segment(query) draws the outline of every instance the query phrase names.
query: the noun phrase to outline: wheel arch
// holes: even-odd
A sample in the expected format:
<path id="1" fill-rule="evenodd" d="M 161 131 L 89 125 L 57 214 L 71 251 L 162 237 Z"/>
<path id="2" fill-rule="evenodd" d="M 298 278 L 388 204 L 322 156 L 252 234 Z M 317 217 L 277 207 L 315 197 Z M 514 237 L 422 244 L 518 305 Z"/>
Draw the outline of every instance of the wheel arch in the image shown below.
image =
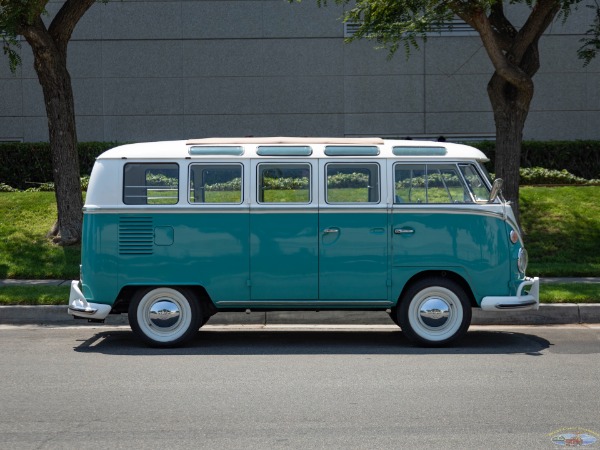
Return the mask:
<path id="1" fill-rule="evenodd" d="M 449 270 L 426 270 L 413 275 L 404 285 L 397 299 L 396 307 L 398 307 L 401 303 L 407 290 L 414 284 L 424 279 L 441 277 L 449 279 L 460 285 L 467 295 L 471 307 L 478 307 L 475 297 L 469 284 L 464 277 L 456 272 Z"/>
<path id="2" fill-rule="evenodd" d="M 158 283 L 156 284 L 149 284 L 129 285 L 125 286 L 121 289 L 113 306 L 112 312 L 117 313 L 127 313 L 131 302 L 136 292 L 140 290 L 164 287 L 175 289 L 186 289 L 191 291 L 200 304 L 202 312 L 210 316 L 214 315 L 216 313 L 216 309 L 208 293 L 204 287 L 200 285 L 187 285 Z"/>

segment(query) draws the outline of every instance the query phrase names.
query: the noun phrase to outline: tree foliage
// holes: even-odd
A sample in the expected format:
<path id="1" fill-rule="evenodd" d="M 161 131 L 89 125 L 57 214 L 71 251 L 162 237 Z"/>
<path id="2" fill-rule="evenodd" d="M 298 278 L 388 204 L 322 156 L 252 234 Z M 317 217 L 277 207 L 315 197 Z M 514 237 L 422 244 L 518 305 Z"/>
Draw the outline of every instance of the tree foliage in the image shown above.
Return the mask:
<path id="1" fill-rule="evenodd" d="M 586 32 L 584 37 L 580 41 L 583 45 L 579 48 L 578 53 L 579 57 L 584 60 L 584 66 L 587 66 L 600 50 L 600 5 L 596 0 L 595 5 L 585 5 L 589 8 L 594 10 L 594 18 L 590 27 Z"/>

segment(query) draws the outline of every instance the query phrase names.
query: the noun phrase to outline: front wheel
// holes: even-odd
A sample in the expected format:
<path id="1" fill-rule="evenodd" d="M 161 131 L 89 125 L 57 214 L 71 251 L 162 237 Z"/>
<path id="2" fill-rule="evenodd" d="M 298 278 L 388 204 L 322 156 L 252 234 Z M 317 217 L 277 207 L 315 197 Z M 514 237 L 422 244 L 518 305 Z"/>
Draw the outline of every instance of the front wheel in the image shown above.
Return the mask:
<path id="1" fill-rule="evenodd" d="M 398 322 L 405 335 L 412 341 L 421 345 L 431 347 L 447 345 L 465 335 L 470 324 L 472 315 L 471 306 L 464 290 L 459 284 L 447 278 L 436 277 L 421 280 L 412 285 L 405 293 L 398 308 Z"/>
<path id="2" fill-rule="evenodd" d="M 149 345 L 157 347 L 171 347 L 179 345 L 193 337 L 199 328 L 202 320 L 202 316 L 199 302 L 193 292 L 187 289 L 178 289 L 162 287 L 139 290 L 130 303 L 128 314 L 130 325 L 134 333 Z"/>

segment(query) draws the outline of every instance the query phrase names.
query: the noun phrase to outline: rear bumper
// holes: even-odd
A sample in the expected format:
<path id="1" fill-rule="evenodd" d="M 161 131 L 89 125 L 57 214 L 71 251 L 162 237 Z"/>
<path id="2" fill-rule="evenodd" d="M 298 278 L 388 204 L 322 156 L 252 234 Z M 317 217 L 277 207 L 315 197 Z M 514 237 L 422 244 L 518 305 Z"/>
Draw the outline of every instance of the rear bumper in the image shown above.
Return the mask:
<path id="1" fill-rule="evenodd" d="M 538 276 L 533 278 L 527 278 L 519 285 L 516 296 L 492 296 L 484 297 L 481 303 L 481 309 L 487 311 L 506 311 L 522 309 L 523 310 L 535 310 L 539 309 L 539 280 Z M 530 287 L 528 294 L 523 294 L 523 288 Z"/>
<path id="2" fill-rule="evenodd" d="M 112 308 L 110 305 L 87 302 L 80 288 L 78 280 L 73 280 L 71 284 L 68 313 L 74 316 L 90 319 L 101 320 L 105 319 L 109 314 Z"/>

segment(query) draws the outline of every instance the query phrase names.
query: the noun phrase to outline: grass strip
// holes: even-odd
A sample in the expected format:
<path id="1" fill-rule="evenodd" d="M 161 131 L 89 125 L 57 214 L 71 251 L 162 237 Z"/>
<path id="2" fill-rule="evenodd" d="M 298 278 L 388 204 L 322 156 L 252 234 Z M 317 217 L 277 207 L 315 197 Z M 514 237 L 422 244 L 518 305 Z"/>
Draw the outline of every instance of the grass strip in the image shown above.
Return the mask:
<path id="1" fill-rule="evenodd" d="M 600 253 L 597 246 L 600 241 L 600 186 L 539 187 L 525 186 L 521 188 L 521 220 L 530 263 L 527 272 L 529 276 L 552 277 L 596 277 L 600 276 Z M 80 246 L 58 247 L 44 237 L 57 217 L 54 192 L 0 192 L 0 278 L 43 279 L 78 279 L 81 254 Z M 279 191 L 288 194 L 295 191 Z"/>
<path id="2" fill-rule="evenodd" d="M 68 303 L 70 286 L 5 286 L 0 288 L 0 305 L 67 305 Z M 588 283 L 569 283 L 541 284 L 540 291 L 540 299 L 542 303 L 600 303 L 600 284 Z"/>
<path id="3" fill-rule="evenodd" d="M 70 286 L 4 286 L 0 288 L 0 305 L 68 305 Z"/>
<path id="4" fill-rule="evenodd" d="M 543 281 L 540 287 L 540 301 L 547 304 L 556 303 L 600 303 L 600 284 L 596 283 L 563 283 L 543 284 Z"/>

